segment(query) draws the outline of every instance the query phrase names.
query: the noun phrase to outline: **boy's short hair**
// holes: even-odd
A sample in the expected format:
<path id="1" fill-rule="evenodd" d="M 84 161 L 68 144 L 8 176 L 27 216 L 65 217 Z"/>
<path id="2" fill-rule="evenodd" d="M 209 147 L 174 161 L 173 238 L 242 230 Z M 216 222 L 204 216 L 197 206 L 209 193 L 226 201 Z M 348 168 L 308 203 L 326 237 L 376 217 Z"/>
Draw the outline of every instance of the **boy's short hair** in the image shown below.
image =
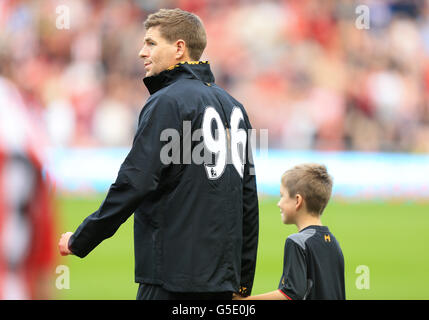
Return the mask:
<path id="1" fill-rule="evenodd" d="M 327 172 L 326 166 L 319 164 L 310 163 L 298 165 L 286 171 L 282 176 L 281 183 L 287 190 L 290 197 L 294 197 L 296 194 L 300 194 L 303 198 L 305 202 L 307 210 L 310 213 L 321 215 L 327 204 L 331 196 L 333 183 L 332 177 Z"/>
<path id="2" fill-rule="evenodd" d="M 194 60 L 199 60 L 206 46 L 207 42 L 205 29 L 201 20 L 198 16 L 192 13 L 177 8 L 175 9 L 161 9 L 158 11 L 149 15 L 145 21 L 144 26 L 146 30 L 152 27 L 160 26 L 160 32 L 163 38 L 170 42 L 176 41 L 180 39 L 184 40 L 189 51 L 190 58 Z"/>

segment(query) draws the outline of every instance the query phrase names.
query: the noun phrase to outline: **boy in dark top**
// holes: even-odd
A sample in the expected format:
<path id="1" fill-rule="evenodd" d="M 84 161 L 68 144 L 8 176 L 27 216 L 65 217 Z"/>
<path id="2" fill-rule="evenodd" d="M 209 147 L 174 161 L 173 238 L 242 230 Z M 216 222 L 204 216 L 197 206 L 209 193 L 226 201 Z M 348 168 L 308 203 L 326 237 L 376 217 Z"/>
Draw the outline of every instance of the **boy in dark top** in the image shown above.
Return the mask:
<path id="1" fill-rule="evenodd" d="M 299 232 L 291 235 L 286 239 L 284 257 L 284 264 L 283 273 L 277 290 L 259 295 L 247 297 L 246 299 L 263 300 L 269 300 L 334 299 L 345 300 L 344 267 L 344 258 L 339 244 L 334 236 L 327 227 L 322 225 L 320 217 L 330 198 L 332 190 L 332 179 L 329 175 L 325 166 L 317 164 L 302 164 L 294 167 L 283 174 L 281 181 L 279 206 L 283 224 L 296 224 Z"/>

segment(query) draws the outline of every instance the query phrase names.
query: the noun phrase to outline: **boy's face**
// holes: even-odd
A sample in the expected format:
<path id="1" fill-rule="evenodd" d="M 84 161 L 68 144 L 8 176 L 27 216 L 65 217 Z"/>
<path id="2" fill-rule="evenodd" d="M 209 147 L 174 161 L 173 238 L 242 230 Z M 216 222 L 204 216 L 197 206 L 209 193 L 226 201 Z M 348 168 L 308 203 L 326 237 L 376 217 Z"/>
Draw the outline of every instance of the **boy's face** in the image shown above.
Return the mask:
<path id="1" fill-rule="evenodd" d="M 159 26 L 155 26 L 157 27 L 152 27 L 147 30 L 144 41 L 144 45 L 139 54 L 139 55 L 144 61 L 144 65 L 146 72 L 146 77 L 152 76 L 158 74 L 173 65 L 178 61 L 176 60 L 177 48 L 176 43 L 170 43 L 164 38 L 162 36 L 159 30 Z"/>
<path id="2" fill-rule="evenodd" d="M 281 183 L 280 190 L 280 199 L 277 205 L 280 209 L 281 216 L 283 224 L 291 224 L 295 223 L 295 219 L 297 212 L 297 201 L 294 197 L 290 197 L 288 190 Z"/>

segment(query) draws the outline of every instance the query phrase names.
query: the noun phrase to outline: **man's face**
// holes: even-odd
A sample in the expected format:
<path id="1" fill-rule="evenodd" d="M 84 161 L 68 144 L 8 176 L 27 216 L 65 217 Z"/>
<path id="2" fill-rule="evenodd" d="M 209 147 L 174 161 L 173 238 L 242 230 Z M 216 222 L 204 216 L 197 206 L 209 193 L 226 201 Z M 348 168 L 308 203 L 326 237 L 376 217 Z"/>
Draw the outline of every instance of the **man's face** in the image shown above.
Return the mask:
<path id="1" fill-rule="evenodd" d="M 294 223 L 297 210 L 296 209 L 296 200 L 294 197 L 290 197 L 288 190 L 281 183 L 280 190 L 280 199 L 277 205 L 280 209 L 281 216 L 283 224 L 290 224 Z"/>
<path id="2" fill-rule="evenodd" d="M 146 77 L 156 75 L 165 70 L 171 66 L 177 63 L 176 57 L 177 51 L 177 47 L 175 43 L 170 43 L 165 39 L 161 35 L 159 31 L 159 26 L 155 26 L 157 27 L 152 27 L 147 30 L 144 40 L 144 45 L 140 51 L 139 55 L 144 61 L 144 65 L 146 72 Z"/>

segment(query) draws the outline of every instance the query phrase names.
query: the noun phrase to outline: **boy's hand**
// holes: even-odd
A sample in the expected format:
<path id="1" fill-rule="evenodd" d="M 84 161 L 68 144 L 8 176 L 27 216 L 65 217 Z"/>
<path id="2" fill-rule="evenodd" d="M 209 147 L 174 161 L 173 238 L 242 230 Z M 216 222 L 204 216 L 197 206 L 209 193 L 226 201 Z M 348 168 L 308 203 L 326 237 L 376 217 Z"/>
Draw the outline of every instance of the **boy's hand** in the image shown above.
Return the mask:
<path id="1" fill-rule="evenodd" d="M 241 296 L 240 294 L 234 293 L 233 294 L 232 300 L 245 300 L 245 297 Z"/>
<path id="2" fill-rule="evenodd" d="M 60 253 L 62 256 L 66 256 L 72 254 L 68 246 L 68 243 L 70 238 L 73 233 L 71 232 L 67 232 L 63 234 L 62 235 L 59 241 L 58 245 Z"/>

